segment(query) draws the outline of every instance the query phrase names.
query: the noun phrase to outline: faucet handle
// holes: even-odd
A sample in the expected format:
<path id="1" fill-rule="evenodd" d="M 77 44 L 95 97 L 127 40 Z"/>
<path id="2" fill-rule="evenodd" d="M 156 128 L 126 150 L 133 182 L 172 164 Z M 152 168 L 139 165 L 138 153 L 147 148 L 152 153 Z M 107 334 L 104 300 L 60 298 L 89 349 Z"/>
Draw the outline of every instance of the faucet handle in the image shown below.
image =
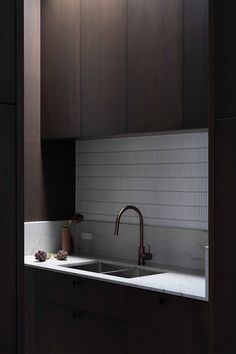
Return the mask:
<path id="1" fill-rule="evenodd" d="M 148 252 L 145 252 L 144 257 L 144 258 L 148 260 L 152 259 L 151 248 L 149 243 L 148 248 Z"/>

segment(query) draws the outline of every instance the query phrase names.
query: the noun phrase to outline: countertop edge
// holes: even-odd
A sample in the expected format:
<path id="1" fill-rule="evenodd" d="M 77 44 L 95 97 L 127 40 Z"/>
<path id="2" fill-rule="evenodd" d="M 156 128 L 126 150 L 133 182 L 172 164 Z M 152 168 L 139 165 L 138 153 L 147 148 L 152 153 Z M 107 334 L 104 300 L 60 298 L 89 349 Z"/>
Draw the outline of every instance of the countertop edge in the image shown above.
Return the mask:
<path id="1" fill-rule="evenodd" d="M 25 263 L 25 267 L 34 268 L 34 269 L 48 271 L 65 274 L 73 276 L 77 276 L 93 280 L 100 281 L 140 289 L 159 293 L 164 294 L 172 295 L 186 298 L 193 299 L 200 301 L 209 302 L 205 292 L 205 297 L 200 295 L 191 293 L 176 291 L 155 286 L 148 284 L 140 284 L 140 278 L 139 278 L 139 283 L 135 282 L 134 278 L 130 279 L 114 277 L 111 278 L 111 276 L 102 274 L 79 270 L 74 270 L 69 267 L 62 267 L 62 265 L 54 264 L 37 263 L 33 264 L 32 259 L 27 261 L 27 257 L 29 258 L 33 256 L 26 256 Z M 181 277 L 185 276 L 184 274 L 171 271 L 166 273 L 165 272 L 165 276 L 171 275 L 176 277 L 180 276 Z M 78 263 L 78 261 L 82 263 L 90 262 L 94 259 L 84 259 L 76 256 Z M 159 275 L 152 276 L 148 276 L 149 278 L 154 276 L 156 280 Z M 196 276 L 192 275 L 194 277 L 203 278 L 205 277 Z M 186 277 L 190 278 L 191 275 L 187 274 Z M 147 277 L 141 277 L 147 279 Z M 73 261 L 76 262 L 76 259 Z"/>

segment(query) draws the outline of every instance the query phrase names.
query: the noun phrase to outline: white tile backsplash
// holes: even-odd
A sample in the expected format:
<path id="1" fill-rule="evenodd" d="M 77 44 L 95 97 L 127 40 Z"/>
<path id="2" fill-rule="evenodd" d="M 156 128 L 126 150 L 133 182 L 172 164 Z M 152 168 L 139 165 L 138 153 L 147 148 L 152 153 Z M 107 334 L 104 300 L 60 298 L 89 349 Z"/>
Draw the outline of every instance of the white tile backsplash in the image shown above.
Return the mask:
<path id="1" fill-rule="evenodd" d="M 76 210 L 85 216 L 85 221 L 77 227 L 77 248 L 78 252 L 137 260 L 139 238 L 138 219 L 132 211 L 126 213 L 122 218 L 119 236 L 114 238 L 114 225 L 117 212 L 127 204 L 133 204 L 140 208 L 144 217 L 145 245 L 150 244 L 153 255 L 153 262 L 169 265 L 203 270 L 205 266 L 205 252 L 204 248 L 208 243 L 208 131 L 194 131 L 190 132 L 179 132 L 149 136 L 80 141 L 76 142 Z M 84 231 L 93 234 L 92 240 L 82 240 L 81 235 Z"/>
<path id="2" fill-rule="evenodd" d="M 133 204 L 140 208 L 144 216 L 146 225 L 206 230 L 208 229 L 208 131 L 194 131 L 190 132 L 161 134 L 152 136 L 107 139 L 84 141 L 78 141 L 76 145 L 76 209 L 83 214 L 87 220 L 113 222 L 120 208 L 128 204 Z M 123 221 L 132 224 L 138 223 L 138 217 L 131 211 L 124 215 Z"/>

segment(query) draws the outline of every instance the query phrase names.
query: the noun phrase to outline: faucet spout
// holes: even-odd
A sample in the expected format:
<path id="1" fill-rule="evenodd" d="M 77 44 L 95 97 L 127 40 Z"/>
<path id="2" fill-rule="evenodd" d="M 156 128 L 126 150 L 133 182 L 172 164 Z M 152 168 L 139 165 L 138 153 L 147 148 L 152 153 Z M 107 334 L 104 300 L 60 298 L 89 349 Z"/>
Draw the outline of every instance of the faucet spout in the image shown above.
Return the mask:
<path id="1" fill-rule="evenodd" d="M 115 235 L 118 236 L 121 217 L 125 211 L 130 210 L 134 210 L 137 214 L 139 216 L 140 226 L 140 238 L 139 251 L 138 264 L 140 265 L 144 265 L 145 263 L 145 259 L 150 259 L 152 258 L 152 254 L 150 252 L 146 253 L 145 251 L 144 242 L 144 231 L 143 233 L 144 228 L 143 217 L 141 211 L 136 207 L 132 205 L 128 205 L 120 210 L 118 214 L 117 214 L 115 226 Z"/>

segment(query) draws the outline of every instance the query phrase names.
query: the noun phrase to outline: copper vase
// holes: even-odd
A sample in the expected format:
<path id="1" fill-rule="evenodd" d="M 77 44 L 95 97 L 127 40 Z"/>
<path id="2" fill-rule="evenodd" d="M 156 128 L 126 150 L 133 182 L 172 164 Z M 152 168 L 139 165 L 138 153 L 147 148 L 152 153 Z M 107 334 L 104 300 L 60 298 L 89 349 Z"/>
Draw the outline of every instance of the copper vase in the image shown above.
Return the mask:
<path id="1" fill-rule="evenodd" d="M 68 254 L 68 255 L 73 253 L 73 241 L 71 233 L 69 227 L 62 227 L 62 250 L 66 251 Z"/>

